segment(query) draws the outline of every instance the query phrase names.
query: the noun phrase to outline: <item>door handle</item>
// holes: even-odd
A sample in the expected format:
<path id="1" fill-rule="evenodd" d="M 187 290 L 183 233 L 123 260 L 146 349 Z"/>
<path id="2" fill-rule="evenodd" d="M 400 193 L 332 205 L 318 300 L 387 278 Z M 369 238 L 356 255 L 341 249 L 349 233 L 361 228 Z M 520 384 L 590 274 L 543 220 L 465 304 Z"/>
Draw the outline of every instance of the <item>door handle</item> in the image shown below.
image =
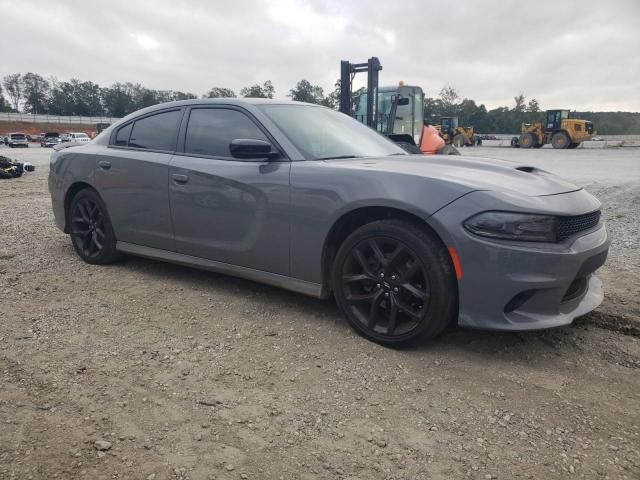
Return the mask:
<path id="1" fill-rule="evenodd" d="M 172 174 L 172 179 L 173 177 L 174 182 L 183 184 L 188 182 L 189 178 L 188 175 L 184 174 Z"/>
<path id="2" fill-rule="evenodd" d="M 111 163 L 107 161 L 100 161 L 99 160 L 98 165 L 101 169 L 107 170 L 110 169 L 111 165 Z"/>

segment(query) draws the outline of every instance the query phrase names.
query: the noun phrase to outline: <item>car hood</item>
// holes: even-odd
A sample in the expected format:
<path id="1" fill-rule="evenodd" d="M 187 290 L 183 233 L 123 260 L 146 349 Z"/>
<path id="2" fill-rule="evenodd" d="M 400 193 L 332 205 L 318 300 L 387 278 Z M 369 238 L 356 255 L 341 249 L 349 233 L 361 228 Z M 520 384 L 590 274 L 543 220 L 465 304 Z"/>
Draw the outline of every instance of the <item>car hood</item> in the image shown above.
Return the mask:
<path id="1" fill-rule="evenodd" d="M 529 196 L 542 196 L 560 194 L 580 190 L 581 188 L 551 173 L 525 164 L 493 159 L 452 155 L 408 155 L 386 157 L 337 160 L 325 160 L 335 166 L 354 169 L 371 170 L 399 174 L 415 175 L 433 179 L 438 179 L 468 187 L 470 191 L 475 190 L 499 191 Z"/>

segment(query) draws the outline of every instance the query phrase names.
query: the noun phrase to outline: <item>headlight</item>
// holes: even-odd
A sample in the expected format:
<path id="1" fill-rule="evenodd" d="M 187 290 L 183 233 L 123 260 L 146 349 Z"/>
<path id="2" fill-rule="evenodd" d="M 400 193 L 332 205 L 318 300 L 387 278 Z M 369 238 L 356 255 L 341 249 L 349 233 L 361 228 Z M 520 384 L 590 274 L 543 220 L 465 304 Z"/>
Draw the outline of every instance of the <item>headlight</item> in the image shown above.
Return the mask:
<path id="1" fill-rule="evenodd" d="M 472 217 L 465 221 L 464 225 L 467 230 L 477 235 L 486 237 L 510 240 L 542 242 L 556 242 L 556 220 L 553 216 L 504 212 L 483 212 Z"/>

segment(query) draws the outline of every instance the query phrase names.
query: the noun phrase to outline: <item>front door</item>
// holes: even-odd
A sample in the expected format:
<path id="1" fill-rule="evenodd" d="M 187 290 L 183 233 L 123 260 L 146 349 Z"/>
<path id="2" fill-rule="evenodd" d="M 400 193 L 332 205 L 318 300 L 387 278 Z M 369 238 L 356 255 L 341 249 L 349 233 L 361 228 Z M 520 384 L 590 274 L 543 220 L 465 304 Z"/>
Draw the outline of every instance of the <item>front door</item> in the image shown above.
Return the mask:
<path id="1" fill-rule="evenodd" d="M 258 139 L 273 142 L 250 116 L 240 109 L 229 107 L 193 107 L 189 112 L 184 134 L 184 143 L 170 162 L 169 181 L 170 203 L 177 251 L 184 254 L 283 275 L 289 275 L 289 182 L 290 162 L 284 157 L 273 160 L 249 161 L 234 159 L 229 153 L 229 145 L 233 139 Z"/>

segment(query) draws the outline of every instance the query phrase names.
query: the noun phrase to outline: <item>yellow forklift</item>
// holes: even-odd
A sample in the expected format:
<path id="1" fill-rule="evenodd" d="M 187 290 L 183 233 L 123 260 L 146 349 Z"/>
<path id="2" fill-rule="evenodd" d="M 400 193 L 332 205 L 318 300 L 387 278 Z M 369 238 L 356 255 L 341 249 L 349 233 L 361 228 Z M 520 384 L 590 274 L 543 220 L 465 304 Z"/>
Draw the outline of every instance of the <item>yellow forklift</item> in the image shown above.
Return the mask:
<path id="1" fill-rule="evenodd" d="M 457 149 L 445 143 L 434 127 L 427 124 L 424 118 L 424 92 L 419 86 L 406 85 L 402 81 L 396 86 L 378 87 L 378 76 L 382 66 L 378 58 L 372 56 L 367 62 L 354 64 L 347 61 L 341 61 L 341 93 L 339 110 L 381 133 L 410 153 L 459 155 Z M 353 79 L 357 73 L 367 73 L 367 88 L 361 91 L 354 97 L 352 90 Z"/>
<path id="2" fill-rule="evenodd" d="M 540 148 L 544 145 L 550 143 L 554 149 L 558 149 L 577 148 L 582 142 L 593 138 L 596 134 L 591 121 L 570 118 L 570 112 L 566 109 L 561 110 L 546 110 L 546 122 L 544 126 L 542 123 L 522 123 L 521 128 L 521 135 L 518 137 L 513 137 L 511 141 L 511 146 L 517 148 Z"/>

